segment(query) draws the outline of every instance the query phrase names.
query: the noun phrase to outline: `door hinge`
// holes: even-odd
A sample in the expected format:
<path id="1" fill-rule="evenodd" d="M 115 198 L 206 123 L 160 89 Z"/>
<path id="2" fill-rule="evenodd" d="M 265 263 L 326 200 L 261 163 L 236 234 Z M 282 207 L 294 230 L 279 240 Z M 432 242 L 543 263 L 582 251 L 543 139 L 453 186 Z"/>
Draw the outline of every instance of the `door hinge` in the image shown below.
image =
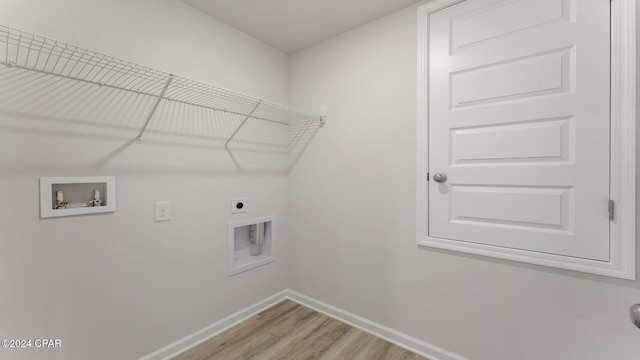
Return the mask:
<path id="1" fill-rule="evenodd" d="M 614 220 L 615 206 L 614 200 L 609 200 L 608 203 L 608 208 L 609 220 L 612 221 Z"/>
<path id="2" fill-rule="evenodd" d="M 429 172 L 428 171 L 426 178 L 428 182 L 429 180 Z"/>

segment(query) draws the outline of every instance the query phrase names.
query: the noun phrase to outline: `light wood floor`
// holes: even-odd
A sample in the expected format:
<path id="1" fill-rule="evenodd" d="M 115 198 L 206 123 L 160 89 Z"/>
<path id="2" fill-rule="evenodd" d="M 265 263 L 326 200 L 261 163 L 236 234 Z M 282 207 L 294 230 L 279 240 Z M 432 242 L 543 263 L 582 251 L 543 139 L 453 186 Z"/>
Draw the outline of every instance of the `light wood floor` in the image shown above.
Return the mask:
<path id="1" fill-rule="evenodd" d="M 414 360 L 426 359 L 409 351 L 303 306 L 287 300 L 277 304 L 219 335 L 197 346 L 172 359 L 175 360 L 230 360 L 234 359 L 269 360 L 292 360 L 339 359 L 358 360 L 401 359 Z"/>

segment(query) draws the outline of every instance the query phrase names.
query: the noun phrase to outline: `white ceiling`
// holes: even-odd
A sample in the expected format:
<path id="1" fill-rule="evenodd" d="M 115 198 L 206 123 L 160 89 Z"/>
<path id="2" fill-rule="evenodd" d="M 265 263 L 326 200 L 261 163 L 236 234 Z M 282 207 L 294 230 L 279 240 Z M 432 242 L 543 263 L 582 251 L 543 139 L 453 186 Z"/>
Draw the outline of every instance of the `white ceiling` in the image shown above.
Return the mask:
<path id="1" fill-rule="evenodd" d="M 294 52 L 386 15 L 421 0 L 182 0 L 185 2 L 243 31 L 248 34 L 288 53 Z"/>

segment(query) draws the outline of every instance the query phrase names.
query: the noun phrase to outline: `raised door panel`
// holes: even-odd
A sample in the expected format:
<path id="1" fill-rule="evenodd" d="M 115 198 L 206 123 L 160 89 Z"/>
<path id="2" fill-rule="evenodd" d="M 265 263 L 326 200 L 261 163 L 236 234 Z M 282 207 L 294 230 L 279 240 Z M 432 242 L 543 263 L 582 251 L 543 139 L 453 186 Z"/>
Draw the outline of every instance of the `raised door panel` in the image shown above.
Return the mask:
<path id="1" fill-rule="evenodd" d="M 428 226 L 430 237 L 605 261 L 609 261 L 609 222 L 607 205 L 609 197 L 609 144 L 607 135 L 609 131 L 609 0 L 475 0 L 462 2 L 431 14 L 429 21 L 429 173 L 447 173 L 447 182 L 429 181 Z"/>

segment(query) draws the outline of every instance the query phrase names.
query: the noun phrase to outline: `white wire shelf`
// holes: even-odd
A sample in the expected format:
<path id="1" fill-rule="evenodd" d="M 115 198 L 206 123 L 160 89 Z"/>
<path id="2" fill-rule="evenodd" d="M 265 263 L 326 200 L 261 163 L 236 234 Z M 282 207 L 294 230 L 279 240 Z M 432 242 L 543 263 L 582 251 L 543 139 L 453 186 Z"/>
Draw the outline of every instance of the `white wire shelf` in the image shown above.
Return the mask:
<path id="1" fill-rule="evenodd" d="M 317 122 L 320 127 L 326 122 L 324 117 L 288 106 L 246 95 L 203 83 L 149 67 L 17 29 L 0 25 L 0 66 L 7 68 L 15 68 L 94 85 L 150 96 L 156 99 L 146 120 L 137 137 L 139 143 L 158 106 L 163 101 L 177 102 L 189 106 L 199 107 L 239 116 L 244 119 L 225 143 L 225 148 L 249 118 L 285 125 L 289 125 L 294 121 Z"/>

